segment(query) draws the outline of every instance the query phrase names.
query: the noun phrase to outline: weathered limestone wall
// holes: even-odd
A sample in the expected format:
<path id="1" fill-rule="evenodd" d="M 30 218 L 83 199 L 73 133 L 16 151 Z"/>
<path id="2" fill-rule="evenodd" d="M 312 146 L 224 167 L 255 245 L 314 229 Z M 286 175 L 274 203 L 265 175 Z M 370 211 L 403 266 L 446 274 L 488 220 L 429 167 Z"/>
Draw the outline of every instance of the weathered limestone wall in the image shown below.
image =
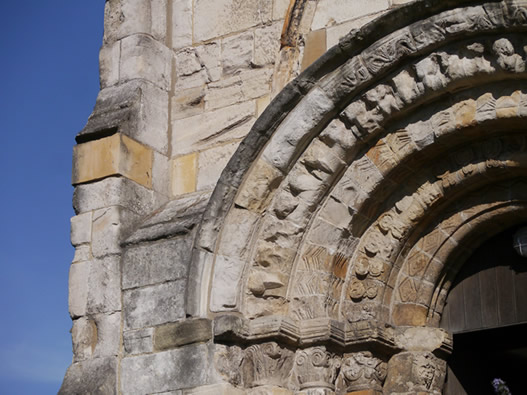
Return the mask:
<path id="1" fill-rule="evenodd" d="M 315 247 L 325 246 L 333 255 L 371 209 L 366 198 L 374 195 L 393 162 L 384 162 L 383 140 L 360 161 L 354 156 L 365 148 L 359 140 L 371 131 L 400 135 L 400 130 L 382 129 L 392 122 L 392 113 L 414 110 L 413 104 L 435 100 L 440 89 L 457 89 L 476 72 L 491 74 L 496 81 L 524 78 L 525 66 L 519 44 L 502 41 L 496 48 L 485 42 L 477 46 L 465 73 L 456 73 L 458 47 L 445 47 L 441 59 L 452 64 L 445 76 L 433 70 L 439 55 L 419 53 L 427 46 L 447 45 L 435 36 L 412 53 L 413 59 L 424 56 L 416 69 L 412 64 L 393 77 L 388 74 L 409 52 L 388 49 L 387 67 L 371 64 L 364 81 L 344 80 L 345 70 L 319 84 L 329 71 L 309 75 L 301 81 L 303 101 L 286 98 L 275 103 L 274 116 L 281 103 L 293 114 L 280 128 L 261 161 L 254 157 L 246 168 L 235 169 L 237 162 L 232 162 L 230 172 L 254 170 L 240 189 L 218 188 L 214 199 L 208 200 L 230 158 L 273 98 L 292 80 L 352 29 L 356 29 L 408 1 L 385 0 L 107 0 L 104 39 L 100 55 L 101 89 L 93 114 L 77 137 L 72 178 L 75 189 L 71 239 L 76 251 L 70 271 L 70 313 L 72 318 L 73 362 L 66 375 L 61 393 L 184 394 L 329 394 L 367 390 L 370 395 L 389 387 L 398 392 L 440 393 L 451 340 L 444 331 L 429 327 L 415 335 L 411 316 L 396 329 L 366 324 L 370 300 L 380 301 L 387 277 L 374 293 L 363 284 L 357 291 L 355 278 L 375 277 L 369 263 L 362 273 L 349 256 L 344 269 L 333 277 L 323 265 L 339 260 L 324 259 L 303 243 L 304 232 Z M 277 262 L 285 274 L 285 261 L 297 284 L 308 284 L 307 277 L 347 279 L 343 315 L 326 315 L 328 295 L 312 291 L 308 298 L 291 285 L 292 312 L 311 304 L 323 312 L 292 320 L 285 304 L 289 272 L 279 278 L 272 272 Z M 347 196 L 339 196 L 331 178 L 347 166 L 362 205 L 345 207 L 351 188 L 340 188 Z M 508 96 L 501 86 L 482 92 L 496 97 L 522 116 L 523 93 Z M 404 141 L 421 148 L 434 143 L 434 130 L 425 128 Z M 470 31 L 470 11 L 452 15 L 452 25 Z M 381 84 L 364 87 L 365 97 L 346 97 L 360 84 L 382 80 Z M 382 84 L 401 86 L 401 98 L 393 98 Z M 305 268 L 292 265 L 298 252 L 306 253 Z M 408 292 L 395 302 L 414 302 L 418 292 Z M 248 242 L 253 235 L 262 236 L 261 251 Z M 491 29 L 482 22 L 484 34 L 500 34 L 503 25 Z M 188 306 L 193 292 L 205 295 L 196 305 Z M 331 97 L 332 82 L 342 77 L 338 93 Z M 376 217 L 372 214 L 370 235 L 378 236 Z M 191 273 L 191 262 L 200 262 L 203 273 Z M 370 245 L 358 235 L 353 249 Z M 415 337 L 432 339 L 431 344 L 414 344 Z M 421 128 L 421 114 L 407 119 Z M 460 39 L 447 29 L 445 41 Z M 265 212 L 276 190 L 277 196 L 266 217 Z M 316 220 L 312 229 L 305 227 L 312 215 Z M 515 64 L 499 66 L 501 57 Z M 299 243 L 284 248 L 283 239 Z M 392 41 L 381 42 L 379 48 L 390 47 Z M 387 182 L 390 193 L 398 184 Z M 430 106 L 431 115 L 442 112 Z M 405 89 L 413 83 L 421 89 Z M 439 77 L 445 84 L 433 85 Z M 446 120 L 456 126 L 457 118 Z"/>
<path id="2" fill-rule="evenodd" d="M 202 0 L 174 3 L 172 45 L 175 52 L 174 89 L 170 97 L 171 117 L 171 150 L 172 192 L 174 196 L 213 188 L 223 168 L 256 119 L 264 110 L 272 97 L 300 72 L 320 56 L 342 36 L 372 19 L 396 4 L 387 0 L 370 2 L 356 1 L 339 2 L 329 1 L 252 0 L 248 1 L 224 0 L 220 1 Z"/>
<path id="3" fill-rule="evenodd" d="M 184 297 L 194 226 L 224 166 L 270 100 L 280 89 L 352 28 L 356 28 L 398 3 L 386 0 L 365 3 L 361 1 L 217 0 L 108 0 L 105 11 L 105 32 L 100 53 L 100 92 L 93 114 L 77 138 L 73 162 L 74 208 L 77 215 L 71 221 L 71 239 L 76 251 L 70 271 L 70 314 L 73 320 L 72 334 L 74 358 L 61 392 L 87 392 L 96 388 L 104 393 L 143 391 L 132 376 L 140 365 L 164 364 L 180 358 L 172 352 L 150 354 L 168 347 L 154 342 L 155 335 L 168 329 L 162 325 L 184 318 Z M 160 212 L 142 225 L 143 232 L 136 232 L 123 253 L 123 241 L 141 219 L 168 201 L 187 194 L 188 198 L 173 201 Z M 200 376 L 187 378 L 170 389 L 192 387 L 213 380 Z M 159 392 L 167 382 L 160 378 L 145 384 L 145 392 Z M 155 228 L 174 221 L 183 216 L 186 222 L 180 230 Z M 195 352 L 209 353 L 210 346 L 197 345 Z M 151 356 L 129 360 L 126 356 L 146 354 Z M 171 377 L 172 382 L 179 382 L 182 377 Z"/>

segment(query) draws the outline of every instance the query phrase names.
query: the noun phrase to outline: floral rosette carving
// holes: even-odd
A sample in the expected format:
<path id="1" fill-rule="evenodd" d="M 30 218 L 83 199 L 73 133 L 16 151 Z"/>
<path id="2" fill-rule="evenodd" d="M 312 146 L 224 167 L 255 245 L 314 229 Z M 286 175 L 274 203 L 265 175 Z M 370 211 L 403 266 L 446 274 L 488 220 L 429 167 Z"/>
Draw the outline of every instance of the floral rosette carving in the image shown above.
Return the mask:
<path id="1" fill-rule="evenodd" d="M 368 389 L 377 390 L 382 390 L 382 386 L 387 374 L 387 363 L 373 356 L 371 352 L 360 352 L 347 356 L 342 363 L 341 372 L 346 388 L 348 392 Z"/>
<path id="2" fill-rule="evenodd" d="M 335 382 L 340 370 L 340 358 L 329 352 L 323 347 L 316 347 L 301 351 L 297 354 L 296 363 L 296 369 L 298 381 L 301 389 L 312 388 L 328 388 L 333 390 L 335 386 Z"/>

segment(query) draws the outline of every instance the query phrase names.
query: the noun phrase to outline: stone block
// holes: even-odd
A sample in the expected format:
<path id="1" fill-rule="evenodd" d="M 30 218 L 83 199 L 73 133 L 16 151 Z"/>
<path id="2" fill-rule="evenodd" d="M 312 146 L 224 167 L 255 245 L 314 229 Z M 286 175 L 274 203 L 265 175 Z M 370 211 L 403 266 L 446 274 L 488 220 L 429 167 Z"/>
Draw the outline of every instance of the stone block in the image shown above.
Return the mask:
<path id="1" fill-rule="evenodd" d="M 71 329 L 73 352 L 73 362 L 79 362 L 91 358 L 97 342 L 97 328 L 94 320 L 87 317 L 82 317 L 73 321 L 72 331 Z"/>
<path id="2" fill-rule="evenodd" d="M 153 344 L 154 328 L 146 328 L 137 330 L 125 331 L 123 335 L 123 342 L 124 350 L 126 355 L 131 355 L 149 353 L 153 351 Z"/>
<path id="3" fill-rule="evenodd" d="M 255 164 L 254 169 L 240 189 L 240 192 L 236 199 L 236 204 L 249 210 L 257 212 L 263 211 L 268 205 L 272 193 L 280 184 L 283 178 L 282 173 L 265 161 L 260 159 Z"/>
<path id="4" fill-rule="evenodd" d="M 307 35 L 305 43 L 305 47 L 303 56 L 301 70 L 304 70 L 317 60 L 321 56 L 326 52 L 326 29 L 319 29 L 321 30 L 312 31 Z"/>
<path id="5" fill-rule="evenodd" d="M 231 310 L 237 306 L 238 302 L 239 285 L 243 273 L 244 265 L 241 260 L 220 255 L 216 255 L 216 259 L 214 265 L 214 271 L 212 284 L 212 288 L 210 296 L 210 309 L 214 312 L 227 311 Z"/>
<path id="6" fill-rule="evenodd" d="M 194 41 L 197 42 L 209 40 L 213 38 L 223 36 L 234 32 L 241 31 L 254 26 L 265 24 L 271 20 L 272 8 L 272 1 L 248 0 L 242 2 L 234 0 L 196 0 L 194 6 Z"/>
<path id="7" fill-rule="evenodd" d="M 194 48 L 190 47 L 191 48 L 185 48 L 176 53 L 175 59 L 176 63 L 176 77 L 182 77 L 191 75 L 202 70 L 202 66 Z"/>
<path id="8" fill-rule="evenodd" d="M 117 388 L 117 376 L 118 362 L 116 357 L 108 357 L 104 358 L 94 358 L 84 361 L 72 364 L 68 369 L 61 387 L 57 393 L 61 395 L 80 394 L 102 394 L 109 395 L 118 393 Z"/>
<path id="9" fill-rule="evenodd" d="M 191 388 L 214 383 L 215 379 L 213 371 L 213 345 L 198 344 L 186 346 L 173 350 L 147 355 L 127 357 L 121 361 L 121 394 L 148 394 L 178 390 L 184 388 Z"/>
<path id="10" fill-rule="evenodd" d="M 74 209 L 77 214 L 112 206 L 120 206 L 125 207 L 140 215 L 145 215 L 153 210 L 154 206 L 153 191 L 146 188 L 128 179 L 120 177 L 111 177 L 97 182 L 76 186 L 73 198 L 73 205 Z"/>
<path id="11" fill-rule="evenodd" d="M 206 87 L 204 84 L 197 87 L 176 91 L 171 101 L 171 114 L 172 120 L 175 120 L 189 117 L 200 114 L 204 111 L 205 103 Z"/>
<path id="12" fill-rule="evenodd" d="M 138 33 L 150 34 L 152 25 L 151 1 L 147 0 L 116 0 L 106 2 L 104 24 L 104 35 L 103 39 L 104 43 L 112 43 L 127 36 Z"/>
<path id="13" fill-rule="evenodd" d="M 432 353 L 424 352 L 402 352 L 393 356 L 388 363 L 388 374 L 383 389 L 385 393 L 404 393 L 441 394 L 446 372 L 446 362 L 436 357 Z"/>
<path id="14" fill-rule="evenodd" d="M 333 109 L 333 103 L 324 92 L 317 88 L 314 88 L 305 96 L 289 114 L 285 120 L 280 124 L 264 151 L 262 157 L 275 167 L 283 171 L 287 169 L 290 163 L 297 155 L 299 150 L 303 148 L 305 143 L 313 137 L 314 129 L 317 126 L 328 116 L 328 112 Z"/>
<path id="15" fill-rule="evenodd" d="M 73 319 L 77 317 L 84 316 L 86 312 L 88 293 L 88 285 L 91 262 L 81 262 L 71 265 L 69 273 L 69 290 L 68 297 L 69 311 L 70 315 Z"/>
<path id="16" fill-rule="evenodd" d="M 125 241 L 126 245 L 135 244 L 147 241 L 153 241 L 170 238 L 175 236 L 188 238 L 190 244 L 190 240 L 194 240 L 197 225 L 201 223 L 202 216 L 210 196 L 210 192 L 206 193 L 187 195 L 169 202 L 161 209 L 143 222 L 137 230 L 129 237 Z M 176 211 L 181 208 L 181 212 Z"/>
<path id="17" fill-rule="evenodd" d="M 198 157 L 197 190 L 213 189 L 217 182 L 222 172 L 239 145 L 239 142 L 231 143 L 200 152 Z"/>
<path id="18" fill-rule="evenodd" d="M 179 238 L 134 246 L 130 246 L 125 250 L 122 261 L 123 273 L 122 285 L 123 289 L 138 287 L 179 279 L 186 278 L 190 259 L 192 241 L 190 238 L 178 237 Z"/>
<path id="19" fill-rule="evenodd" d="M 336 149 L 336 150 L 329 147 L 318 139 L 314 139 L 310 145 L 303 154 L 300 160 L 303 165 L 316 177 L 326 182 L 333 177 L 334 174 L 338 174 L 346 166 L 342 159 L 346 159 L 345 155 L 339 157 L 340 150 Z"/>
<path id="20" fill-rule="evenodd" d="M 518 106 L 520 99 L 521 95 L 519 91 L 515 91 L 511 96 L 502 96 L 496 100 L 496 116 L 499 118 L 509 118 L 518 116 Z"/>
<path id="21" fill-rule="evenodd" d="M 393 310 L 392 317 L 394 324 L 400 326 L 422 326 L 426 324 L 427 316 L 427 309 L 425 306 L 414 304 L 396 304 Z"/>
<path id="22" fill-rule="evenodd" d="M 192 88 L 196 88 L 203 87 L 210 82 L 209 76 L 207 74 L 206 70 L 202 68 L 198 71 L 191 74 L 183 75 L 177 77 L 175 83 L 174 88 L 176 92 L 178 91 L 187 90 Z"/>
<path id="23" fill-rule="evenodd" d="M 121 44 L 121 55 L 119 73 L 120 82 L 122 83 L 136 79 L 143 79 L 149 81 L 163 90 L 169 91 L 171 82 L 171 67 L 173 54 L 171 50 L 148 35 L 138 34 L 133 35 L 123 38 Z"/>
<path id="24" fill-rule="evenodd" d="M 408 351 L 428 351 L 432 352 L 440 348 L 445 343 L 449 343 L 449 335 L 444 329 L 427 327 L 411 327 L 407 328 L 400 328 L 395 331 L 395 343 L 398 348 Z"/>
<path id="25" fill-rule="evenodd" d="M 321 0 L 317 5 L 316 13 L 315 13 L 311 27 L 311 30 L 316 30 L 338 24 L 370 14 L 388 9 L 390 5 L 388 0 L 371 0 L 366 2 L 362 0 Z"/>
<path id="26" fill-rule="evenodd" d="M 72 261 L 72 263 L 77 263 L 91 260 L 92 256 L 91 251 L 91 245 L 89 244 L 84 244 L 77 246 L 75 249 L 74 257 Z"/>
<path id="27" fill-rule="evenodd" d="M 220 42 L 216 41 L 214 42 L 210 42 L 200 46 L 196 47 L 196 52 L 201 64 L 204 68 L 210 81 L 217 81 L 221 78 L 222 74 L 221 53 L 221 47 Z"/>
<path id="28" fill-rule="evenodd" d="M 235 139 L 245 137 L 255 120 L 255 113 L 256 107 L 255 102 L 249 101 L 212 111 L 199 115 L 174 121 L 173 126 L 172 144 L 173 148 L 173 155 L 181 155 L 205 149 L 221 143 L 230 142 Z"/>
<path id="29" fill-rule="evenodd" d="M 161 42 L 165 42 L 167 35 L 167 14 L 168 0 L 151 0 L 151 33 L 153 37 L 157 40 Z"/>
<path id="30" fill-rule="evenodd" d="M 254 33 L 250 31 L 238 35 L 229 37 L 222 40 L 222 48 L 223 70 L 224 74 L 232 74 L 240 69 L 249 68 L 253 59 L 254 53 Z"/>
<path id="31" fill-rule="evenodd" d="M 221 242 L 218 254 L 223 255 L 242 257 L 246 257 L 250 250 L 251 246 L 250 242 L 260 215 L 245 209 L 232 208 L 226 218 L 222 229 Z"/>
<path id="32" fill-rule="evenodd" d="M 71 225 L 70 238 L 73 246 L 77 246 L 81 244 L 89 243 L 91 242 L 92 222 L 92 215 L 91 211 L 86 213 L 82 214 L 72 217 L 70 221 Z"/>
<path id="33" fill-rule="evenodd" d="M 120 352 L 121 332 L 121 312 L 116 313 L 106 314 L 98 314 L 93 317 L 95 322 L 97 334 L 97 342 L 92 357 L 97 358 L 113 356 L 117 356 Z"/>
<path id="34" fill-rule="evenodd" d="M 346 229 L 351 221 L 352 215 L 348 206 L 330 197 L 326 202 L 324 207 L 321 212 L 321 217 L 325 220 L 341 229 Z"/>
<path id="35" fill-rule="evenodd" d="M 117 254 L 121 253 L 121 243 L 123 235 L 133 222 L 137 219 L 137 215 L 131 211 L 119 206 L 113 206 L 100 209 L 93 212 L 92 236 L 92 246 L 91 244 L 92 255 L 97 258 L 112 254 Z"/>
<path id="36" fill-rule="evenodd" d="M 164 155 L 154 151 L 153 153 L 152 176 L 152 186 L 153 190 L 165 196 L 170 196 L 170 172 L 169 159 Z"/>
<path id="37" fill-rule="evenodd" d="M 260 240 L 255 248 L 256 252 L 253 259 L 259 266 L 267 268 L 271 271 L 281 271 L 286 273 L 291 269 L 291 265 L 296 255 L 297 250 L 284 248 L 280 246 L 281 242 L 268 242 Z M 268 295 L 271 290 L 267 289 L 266 295 Z M 279 237 L 283 235 L 276 235 Z"/>
<path id="38" fill-rule="evenodd" d="M 119 82 L 119 66 L 121 51 L 121 45 L 120 40 L 116 42 L 107 44 L 102 47 L 99 53 L 99 68 L 101 89 L 115 85 Z"/>
<path id="39" fill-rule="evenodd" d="M 241 71 L 233 76 L 208 85 L 207 93 L 205 99 L 205 106 L 206 110 L 214 109 L 231 105 L 239 102 L 243 102 L 269 94 L 271 89 L 270 89 L 273 70 L 269 68 L 264 68 L 260 69 L 253 69 Z"/>
<path id="40" fill-rule="evenodd" d="M 187 313 L 191 316 L 196 316 L 204 314 L 208 311 L 208 294 L 209 290 L 201 286 L 202 282 L 202 278 L 210 278 L 214 260 L 214 255 L 211 253 L 201 249 L 202 250 L 196 248 L 193 252 L 193 264 L 189 273 L 188 286 L 186 299 L 187 305 Z"/>
<path id="41" fill-rule="evenodd" d="M 227 339 L 233 336 L 238 336 L 244 329 L 245 322 L 243 318 L 239 316 L 231 315 L 220 315 L 215 317 L 214 322 L 214 337 L 221 339 Z"/>
<path id="42" fill-rule="evenodd" d="M 335 248 L 339 245 L 339 241 L 343 238 L 344 230 L 340 229 L 333 225 L 326 222 L 325 220 L 317 219 L 314 223 L 309 233 L 309 241 L 315 244 L 327 246 L 329 248 Z"/>
<path id="43" fill-rule="evenodd" d="M 134 80 L 120 85 L 101 90 L 98 95 L 94 111 L 89 117 L 87 125 L 76 137 L 77 142 L 84 142 L 100 138 L 100 133 L 107 133 L 115 130 L 132 138 L 137 141 L 162 153 L 166 154 L 168 150 L 168 93 L 162 89 L 145 80 Z"/>
<path id="44" fill-rule="evenodd" d="M 173 49 L 178 49 L 192 45 L 192 0 L 172 0 L 172 45 Z"/>
<path id="45" fill-rule="evenodd" d="M 273 5 L 272 16 L 273 20 L 278 20 L 285 19 L 287 11 L 288 11 L 290 4 L 290 0 L 273 0 Z"/>
<path id="46" fill-rule="evenodd" d="M 158 325 L 177 321 L 185 316 L 184 305 L 186 280 L 177 280 L 152 286 L 124 291 L 124 321 L 126 330 Z"/>
<path id="47" fill-rule="evenodd" d="M 258 99 L 256 103 L 257 103 L 257 117 L 260 117 L 264 111 L 270 103 L 270 95 L 266 95 Z"/>
<path id="48" fill-rule="evenodd" d="M 256 29 L 254 33 L 254 56 L 253 65 L 260 67 L 275 63 L 279 56 L 281 31 L 283 23 L 279 22 L 265 27 Z"/>
<path id="49" fill-rule="evenodd" d="M 154 341 L 154 347 L 155 351 L 161 351 L 176 348 L 188 344 L 208 342 L 212 337 L 212 322 L 207 319 L 196 319 L 194 320 L 187 320 L 175 323 L 166 324 L 155 328 Z"/>
<path id="50" fill-rule="evenodd" d="M 110 313 L 122 310 L 121 309 L 120 261 L 119 256 L 110 256 L 100 259 L 95 259 L 91 261 L 88 282 L 87 314 Z"/>
<path id="51" fill-rule="evenodd" d="M 172 161 L 172 178 L 171 182 L 172 188 L 172 195 L 177 196 L 189 193 L 195 192 L 197 188 L 197 160 L 198 156 L 195 152 L 190 154 L 174 158 Z"/>
<path id="52" fill-rule="evenodd" d="M 130 179 L 148 188 L 152 187 L 152 169 L 153 155 L 152 150 L 122 134 L 118 133 L 111 136 L 77 145 L 74 148 L 73 172 L 72 181 L 72 185 L 93 181 L 111 176 L 121 175 Z"/>
<path id="53" fill-rule="evenodd" d="M 242 83 L 238 75 L 233 77 L 224 79 L 216 83 L 210 84 L 209 83 L 205 99 L 205 106 L 208 111 L 227 106 L 244 101 L 244 97 L 242 91 Z"/>

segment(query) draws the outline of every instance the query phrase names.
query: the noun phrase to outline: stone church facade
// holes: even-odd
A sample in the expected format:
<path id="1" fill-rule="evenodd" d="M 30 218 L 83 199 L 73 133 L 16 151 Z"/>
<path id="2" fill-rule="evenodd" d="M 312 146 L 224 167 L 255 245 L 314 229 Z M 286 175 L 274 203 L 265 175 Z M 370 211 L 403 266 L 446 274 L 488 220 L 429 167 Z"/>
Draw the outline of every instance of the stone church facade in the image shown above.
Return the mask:
<path id="1" fill-rule="evenodd" d="M 527 0 L 416 0 L 106 0 L 104 41 L 100 54 L 101 91 L 85 128 L 77 135 L 73 161 L 74 206 L 71 239 L 76 251 L 70 271 L 69 311 L 72 318 L 73 363 L 67 370 L 60 394 L 305 394 L 439 394 L 446 390 L 447 362 L 454 349 L 452 311 L 447 301 L 464 263 L 488 239 L 527 221 L 527 72 Z M 515 323 L 526 321 L 518 295 Z M 491 324 L 482 319 L 480 328 L 504 324 Z M 477 328 L 466 322 L 463 330 Z"/>

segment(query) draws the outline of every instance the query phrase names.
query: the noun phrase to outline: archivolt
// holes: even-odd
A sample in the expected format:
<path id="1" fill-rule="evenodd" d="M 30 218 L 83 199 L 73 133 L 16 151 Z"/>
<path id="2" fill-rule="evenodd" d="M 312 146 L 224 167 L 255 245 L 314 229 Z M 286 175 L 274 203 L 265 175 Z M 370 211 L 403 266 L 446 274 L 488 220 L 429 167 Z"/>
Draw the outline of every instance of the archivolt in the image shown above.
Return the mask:
<path id="1" fill-rule="evenodd" d="M 196 245 L 189 287 L 188 314 L 197 315 L 238 310 L 248 317 L 275 314 L 303 318 L 327 317 L 350 321 L 376 319 L 405 324 L 406 316 L 421 317 L 421 323 L 436 323 L 442 299 L 448 287 L 449 269 L 434 270 L 438 252 L 428 251 L 420 272 L 414 262 L 429 234 L 444 232 L 443 223 L 453 215 L 463 219 L 477 204 L 467 197 L 478 191 L 484 196 L 497 185 L 507 185 L 507 193 L 524 193 L 524 184 L 513 181 L 525 176 L 524 140 L 521 122 L 527 115 L 525 52 L 521 34 L 527 26 L 527 1 L 497 2 L 462 2 L 472 6 L 455 8 L 450 1 L 422 1 L 402 8 L 344 40 L 283 91 L 257 123 L 224 172 L 206 212 Z M 493 199 L 499 207 L 510 207 L 508 213 L 525 203 L 510 196 Z M 389 31 L 375 42 L 366 41 L 390 23 L 399 30 Z M 459 244 L 456 231 L 435 245 Z M 464 220 L 462 229 L 480 228 L 473 222 Z M 425 311 L 421 314 L 408 314 L 410 305 Z M 416 13 L 426 17 L 416 22 Z M 454 208 L 468 202 L 464 210 Z"/>

